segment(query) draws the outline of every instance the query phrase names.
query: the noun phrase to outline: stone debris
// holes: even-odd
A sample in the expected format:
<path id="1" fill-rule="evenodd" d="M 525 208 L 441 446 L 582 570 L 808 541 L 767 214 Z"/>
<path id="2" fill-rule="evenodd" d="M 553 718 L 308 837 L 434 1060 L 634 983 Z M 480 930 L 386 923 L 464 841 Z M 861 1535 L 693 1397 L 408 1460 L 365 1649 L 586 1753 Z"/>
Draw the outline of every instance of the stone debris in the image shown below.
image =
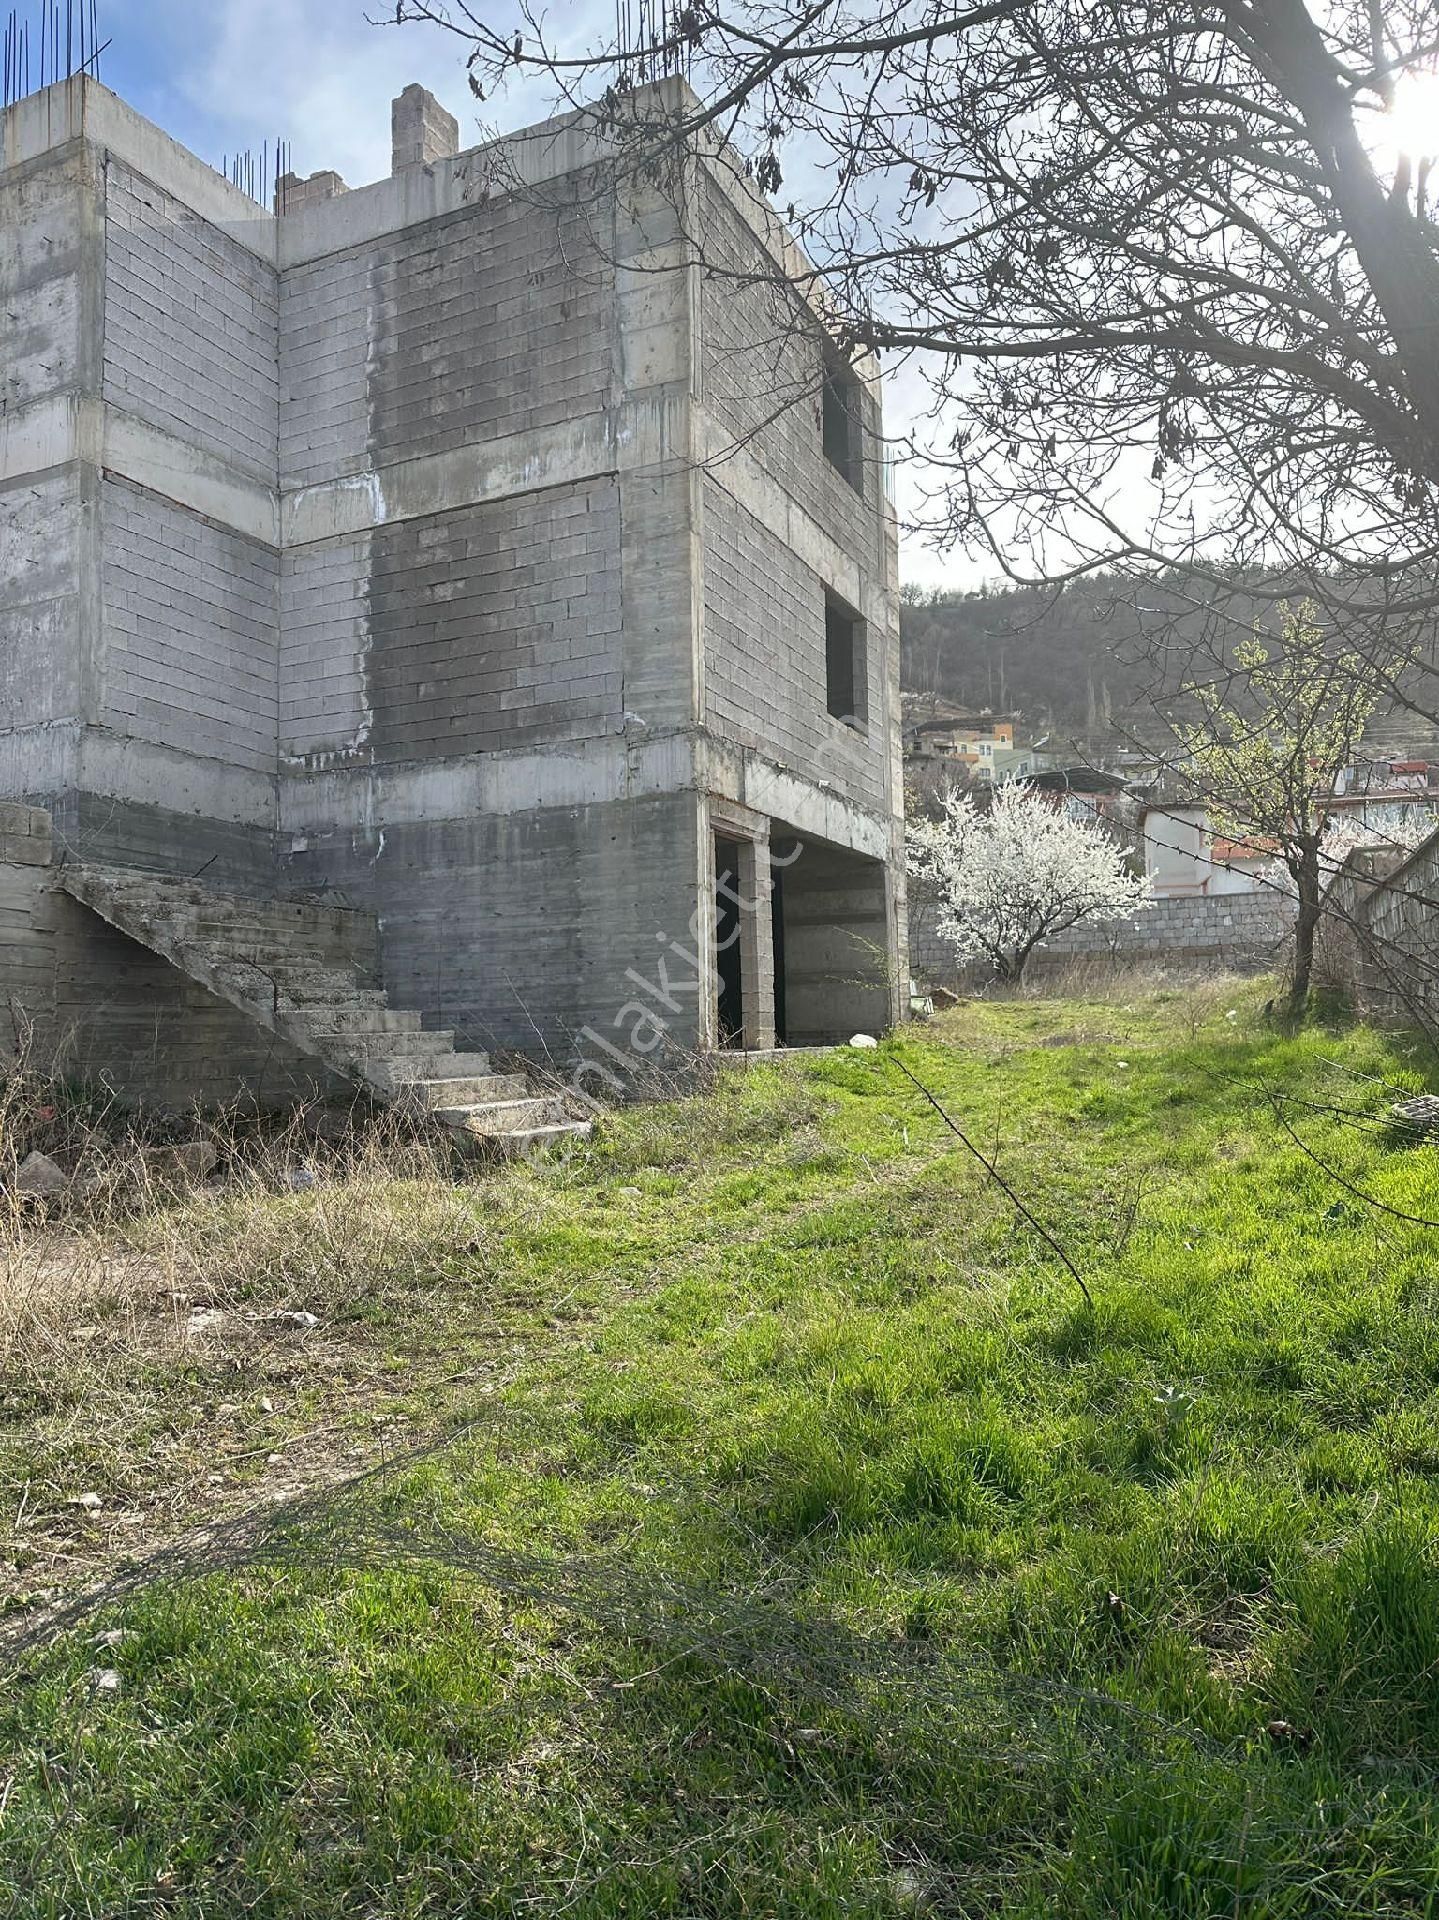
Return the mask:
<path id="1" fill-rule="evenodd" d="M 33 1150 L 21 1164 L 16 1174 L 15 1191 L 34 1197 L 49 1198 L 65 1193 L 69 1185 L 68 1177 L 54 1161 L 42 1153 Z"/>
<path id="2" fill-rule="evenodd" d="M 1439 1095 L 1422 1095 L 1394 1104 L 1391 1109 L 1392 1117 L 1402 1125 L 1421 1131 L 1439 1131 Z"/>
<path id="3" fill-rule="evenodd" d="M 117 1696 L 122 1690 L 122 1677 L 115 1669 L 99 1669 L 91 1672 L 89 1679 L 92 1692 Z"/>
<path id="4" fill-rule="evenodd" d="M 265 1317 L 272 1323 L 290 1326 L 302 1330 L 311 1330 L 319 1325 L 319 1317 L 311 1312 L 305 1311 L 283 1310 L 271 1314 Z"/>
<path id="5" fill-rule="evenodd" d="M 217 1169 L 221 1160 L 220 1150 L 212 1141 L 200 1139 L 178 1145 L 144 1149 L 140 1157 L 145 1171 L 152 1180 L 162 1185 L 187 1186 L 198 1185 Z"/>

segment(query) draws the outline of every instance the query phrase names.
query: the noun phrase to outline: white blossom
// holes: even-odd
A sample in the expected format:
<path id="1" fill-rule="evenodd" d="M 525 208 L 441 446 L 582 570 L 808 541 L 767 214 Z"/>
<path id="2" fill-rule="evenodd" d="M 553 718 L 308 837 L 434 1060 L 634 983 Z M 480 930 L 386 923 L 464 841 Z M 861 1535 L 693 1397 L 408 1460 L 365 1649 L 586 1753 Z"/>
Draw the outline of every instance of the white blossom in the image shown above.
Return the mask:
<path id="1" fill-rule="evenodd" d="M 1031 951 L 1045 940 L 1080 922 L 1113 922 L 1153 903 L 1150 884 L 1127 870 L 1122 852 L 1096 822 L 1065 817 L 1023 781 L 999 785 L 988 810 L 981 812 L 969 795 L 951 791 L 940 795 L 940 817 L 912 820 L 906 832 L 910 875 L 935 903 L 938 929 L 962 956 L 986 956 L 1002 979 L 1019 980 Z"/>

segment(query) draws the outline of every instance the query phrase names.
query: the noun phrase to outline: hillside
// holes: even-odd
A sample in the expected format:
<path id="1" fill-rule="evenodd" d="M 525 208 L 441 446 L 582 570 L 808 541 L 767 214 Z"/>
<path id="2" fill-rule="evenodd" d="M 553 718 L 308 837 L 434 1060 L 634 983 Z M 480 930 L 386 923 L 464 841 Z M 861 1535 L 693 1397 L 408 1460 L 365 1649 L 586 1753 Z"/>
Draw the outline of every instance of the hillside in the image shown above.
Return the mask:
<path id="1" fill-rule="evenodd" d="M 907 595 L 902 610 L 902 685 L 907 695 L 934 695 L 972 711 L 1019 712 L 1029 737 L 1050 733 L 1088 755 L 1133 742 L 1163 743 L 1161 719 L 1198 652 L 1223 652 L 1262 610 L 1260 604 L 1236 595 L 1227 602 L 1222 625 L 1195 584 L 1175 574 L 1137 588 L 1133 580 L 1103 576 L 1056 590 L 1008 589 L 950 595 Z M 1439 725 L 1400 707 L 1377 712 L 1368 734 L 1373 752 L 1439 759 Z M 1420 697 L 1433 698 L 1427 680 Z"/>

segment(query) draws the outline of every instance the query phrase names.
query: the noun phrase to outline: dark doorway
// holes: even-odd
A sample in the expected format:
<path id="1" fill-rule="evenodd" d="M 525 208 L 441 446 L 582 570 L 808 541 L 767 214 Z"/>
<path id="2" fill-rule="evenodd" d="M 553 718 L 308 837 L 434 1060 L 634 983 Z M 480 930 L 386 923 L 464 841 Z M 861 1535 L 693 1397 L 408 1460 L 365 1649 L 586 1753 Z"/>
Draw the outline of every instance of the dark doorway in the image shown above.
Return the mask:
<path id="1" fill-rule="evenodd" d="M 744 1046 L 744 1011 L 741 951 L 739 849 L 735 842 L 717 837 L 715 844 L 716 872 L 716 941 L 718 992 L 718 1037 L 720 1047 L 738 1049 Z"/>

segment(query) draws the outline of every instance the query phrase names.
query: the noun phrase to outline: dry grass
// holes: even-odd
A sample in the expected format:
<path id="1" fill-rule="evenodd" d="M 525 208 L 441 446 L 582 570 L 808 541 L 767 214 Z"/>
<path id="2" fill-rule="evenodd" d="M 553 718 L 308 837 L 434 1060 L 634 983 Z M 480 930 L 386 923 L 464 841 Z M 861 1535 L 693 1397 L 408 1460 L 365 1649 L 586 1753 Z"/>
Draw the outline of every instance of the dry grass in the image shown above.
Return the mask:
<path id="1" fill-rule="evenodd" d="M 135 1121 L 33 1074 L 15 1074 L 0 1094 L 0 1607 L 86 1575 L 94 1565 L 148 1547 L 178 1526 L 244 1499 L 284 1497 L 369 1460 L 383 1445 L 415 1435 L 412 1413 L 396 1418 L 397 1385 L 419 1347 L 443 1344 L 443 1320 L 485 1283 L 493 1234 L 478 1198 L 483 1190 L 446 1140 L 382 1112 L 298 1113 L 281 1125 L 237 1112 L 188 1123 Z M 47 1199 L 18 1193 L 14 1174 L 31 1150 L 43 1151 L 69 1176 L 65 1192 Z M 177 1138 L 213 1149 L 214 1171 L 198 1179 L 173 1157 Z"/>

